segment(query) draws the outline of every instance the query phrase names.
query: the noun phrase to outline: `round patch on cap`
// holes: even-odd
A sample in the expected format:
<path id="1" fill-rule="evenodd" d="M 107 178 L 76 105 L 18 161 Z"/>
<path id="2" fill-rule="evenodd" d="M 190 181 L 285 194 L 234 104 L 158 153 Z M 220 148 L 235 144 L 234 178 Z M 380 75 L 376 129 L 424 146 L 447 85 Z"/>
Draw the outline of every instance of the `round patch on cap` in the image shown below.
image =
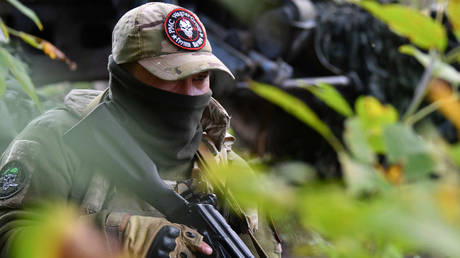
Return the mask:
<path id="1" fill-rule="evenodd" d="M 0 172 L 0 199 L 5 199 L 11 197 L 20 191 L 25 185 L 27 172 L 26 171 L 20 162 L 16 161 L 11 161 L 4 165 Z"/>
<path id="2" fill-rule="evenodd" d="M 165 33 L 170 41 L 175 45 L 183 49 L 190 50 L 199 50 L 205 46 L 206 40 L 206 36 L 203 28 L 194 14 L 187 10 L 182 8 L 178 8 L 171 11 L 167 16 L 164 22 Z"/>

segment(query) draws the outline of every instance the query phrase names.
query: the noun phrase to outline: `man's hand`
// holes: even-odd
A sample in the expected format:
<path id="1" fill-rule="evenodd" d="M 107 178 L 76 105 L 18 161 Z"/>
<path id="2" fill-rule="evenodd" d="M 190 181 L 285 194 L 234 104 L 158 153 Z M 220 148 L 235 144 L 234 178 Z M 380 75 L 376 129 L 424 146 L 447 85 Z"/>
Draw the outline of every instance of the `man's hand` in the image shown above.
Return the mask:
<path id="1" fill-rule="evenodd" d="M 168 226 L 163 226 L 157 234 L 148 252 L 147 257 L 150 258 L 156 257 L 161 258 L 169 258 L 171 252 L 178 253 L 181 258 L 190 257 L 188 248 L 185 245 L 185 250 L 176 244 L 177 238 L 181 236 L 181 230 L 175 226 L 166 225 Z M 187 246 L 187 242 L 191 243 L 195 242 L 196 238 L 200 237 L 196 231 L 191 231 L 185 228 L 185 240 L 184 242 Z M 203 241 L 201 241 L 201 245 L 195 248 L 197 251 L 203 254 L 208 255 L 212 254 L 212 250 L 210 246 Z M 182 251 L 177 251 L 174 249 L 182 249 Z M 182 245 L 182 243 L 179 244 Z"/>
<path id="2" fill-rule="evenodd" d="M 124 230 L 123 243 L 125 250 L 135 256 L 151 258 L 152 257 L 158 257 L 162 258 L 177 257 L 185 258 L 190 257 L 195 257 L 194 253 L 201 253 L 209 256 L 213 251 L 210 246 L 203 241 L 203 237 L 195 230 L 184 225 L 172 223 L 163 218 L 159 218 L 143 216 L 130 216 Z"/>

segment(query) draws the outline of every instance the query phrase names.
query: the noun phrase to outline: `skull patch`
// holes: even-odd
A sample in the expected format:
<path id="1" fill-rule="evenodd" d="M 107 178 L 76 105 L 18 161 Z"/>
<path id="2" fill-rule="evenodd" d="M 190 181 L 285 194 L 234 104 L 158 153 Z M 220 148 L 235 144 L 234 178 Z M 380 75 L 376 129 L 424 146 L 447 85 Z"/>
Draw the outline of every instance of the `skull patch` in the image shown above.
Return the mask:
<path id="1" fill-rule="evenodd" d="M 181 8 L 177 8 L 170 12 L 166 18 L 164 22 L 164 28 L 168 39 L 175 45 L 183 49 L 190 50 L 198 50 L 204 47 L 206 40 L 206 36 L 204 30 L 202 26 L 199 22 L 195 15 L 187 10 Z"/>

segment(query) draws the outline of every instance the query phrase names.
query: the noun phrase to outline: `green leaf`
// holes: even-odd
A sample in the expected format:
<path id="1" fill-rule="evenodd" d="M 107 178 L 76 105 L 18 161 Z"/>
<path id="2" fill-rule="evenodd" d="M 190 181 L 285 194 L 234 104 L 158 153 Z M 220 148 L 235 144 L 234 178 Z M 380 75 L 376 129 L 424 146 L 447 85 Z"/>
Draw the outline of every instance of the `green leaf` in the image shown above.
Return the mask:
<path id="1" fill-rule="evenodd" d="M 355 159 L 366 164 L 373 164 L 375 161 L 375 154 L 370 147 L 366 138 L 366 134 L 359 119 L 355 117 L 346 120 L 345 124 L 345 128 L 344 139 L 346 145 L 352 154 Z"/>
<path id="2" fill-rule="evenodd" d="M 390 245 L 385 248 L 382 257 L 385 258 L 403 258 L 405 257 L 403 253 L 394 246 L 390 244 Z"/>
<path id="3" fill-rule="evenodd" d="M 29 96 L 36 105 L 39 110 L 42 111 L 40 102 L 36 93 L 34 86 L 23 65 L 18 59 L 12 56 L 4 49 L 0 48 L 0 56 L 5 60 L 7 65 L 12 73 L 20 84 L 25 93 Z"/>
<path id="4" fill-rule="evenodd" d="M 34 11 L 27 7 L 17 0 L 7 0 L 7 2 L 8 2 L 18 9 L 21 12 L 33 21 L 40 30 L 43 30 L 43 26 L 41 22 L 37 16 Z"/>
<path id="5" fill-rule="evenodd" d="M 383 137 L 387 156 L 391 164 L 402 164 L 405 178 L 410 179 L 427 179 L 428 174 L 434 170 L 435 163 L 429 152 L 427 144 L 418 136 L 416 134 L 411 127 L 401 124 L 389 125 L 384 130 Z"/>
<path id="6" fill-rule="evenodd" d="M 319 82 L 317 86 L 308 86 L 302 87 L 308 90 L 318 98 L 324 102 L 330 107 L 339 113 L 347 117 L 353 116 L 353 111 L 341 94 L 332 86 L 328 84 Z"/>
<path id="7" fill-rule="evenodd" d="M 358 196 L 362 194 L 366 194 L 378 192 L 384 189 L 388 184 L 383 177 L 376 172 L 371 165 L 358 162 L 345 153 L 339 153 L 339 159 L 347 186 L 349 191 L 354 195 Z"/>
<path id="8" fill-rule="evenodd" d="M 9 41 L 9 35 L 8 30 L 2 19 L 0 17 L 0 42 L 8 43 Z"/>
<path id="9" fill-rule="evenodd" d="M 18 35 L 20 38 L 33 47 L 38 49 L 42 49 L 43 48 L 40 39 L 34 36 L 23 32 L 19 32 Z"/>
<path id="10" fill-rule="evenodd" d="M 449 150 L 449 154 L 452 159 L 457 166 L 460 167 L 460 144 L 459 143 L 451 145 Z"/>
<path id="11" fill-rule="evenodd" d="M 433 67 L 433 74 L 436 76 L 446 80 L 455 85 L 460 83 L 460 74 L 455 68 L 448 64 L 443 62 L 439 59 L 435 59 Z M 409 45 L 404 45 L 399 47 L 399 51 L 404 54 L 410 55 L 416 58 L 420 63 L 426 67 L 430 64 L 430 56 L 423 53 L 413 46 Z"/>
<path id="12" fill-rule="evenodd" d="M 458 41 L 460 41 L 460 0 L 449 0 L 447 10 L 447 16 L 448 16 L 451 23 L 452 24 L 454 33 Z"/>
<path id="13" fill-rule="evenodd" d="M 365 97 L 359 97 L 355 103 L 355 109 L 366 138 L 368 143 L 372 150 L 378 153 L 384 153 L 384 148 L 382 134 L 384 126 L 396 123 L 398 119 L 398 114 L 395 108 L 390 105 L 383 105 L 374 97 L 367 96 Z"/>
<path id="14" fill-rule="evenodd" d="M 334 135 L 328 126 L 320 120 L 318 116 L 302 101 L 295 97 L 290 95 L 282 90 L 276 87 L 261 83 L 250 81 L 250 89 L 260 96 L 284 109 L 288 113 L 292 115 L 309 126 L 315 130 L 326 139 L 333 148 L 337 151 L 343 150 L 343 147 L 338 139 Z"/>
<path id="15" fill-rule="evenodd" d="M 0 56 L 0 98 L 2 97 L 6 90 L 6 78 L 8 74 L 8 67 L 7 63 L 5 59 L 1 54 Z M 0 47 L 0 51 L 5 49 L 1 48 Z"/>
<path id="16" fill-rule="evenodd" d="M 366 1 L 358 3 L 358 4 L 388 25 L 393 31 L 409 39 L 414 44 L 421 48 L 425 49 L 436 48 L 442 52 L 444 51 L 447 45 L 447 36 L 444 27 L 433 19 L 423 14 L 416 10 L 409 7 L 397 4 L 380 4 L 376 2 Z"/>
<path id="17" fill-rule="evenodd" d="M 13 111 L 9 109 L 4 99 L 0 99 L 0 115 L 1 119 L 0 128 L 0 139 L 7 139 L 10 141 L 16 136 L 17 136 L 18 132 L 15 127 L 15 118 L 16 118 Z"/>

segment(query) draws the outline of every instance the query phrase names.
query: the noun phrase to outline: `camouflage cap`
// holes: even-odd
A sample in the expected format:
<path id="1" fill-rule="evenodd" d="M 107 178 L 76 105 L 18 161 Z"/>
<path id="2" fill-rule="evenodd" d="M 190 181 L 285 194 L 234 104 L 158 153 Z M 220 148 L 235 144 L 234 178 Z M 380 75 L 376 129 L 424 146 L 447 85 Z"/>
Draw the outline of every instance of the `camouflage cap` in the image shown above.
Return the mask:
<path id="1" fill-rule="evenodd" d="M 154 75 L 164 80 L 176 80 L 184 78 L 193 74 L 209 70 L 220 70 L 234 78 L 230 71 L 217 57 L 213 55 L 211 45 L 207 40 L 205 28 L 195 14 L 178 6 L 159 2 L 152 2 L 140 6 L 129 11 L 120 18 L 113 31 L 112 40 L 112 55 L 115 62 L 119 64 L 136 61 Z M 167 28 L 168 24 L 176 22 L 171 28 Z"/>

